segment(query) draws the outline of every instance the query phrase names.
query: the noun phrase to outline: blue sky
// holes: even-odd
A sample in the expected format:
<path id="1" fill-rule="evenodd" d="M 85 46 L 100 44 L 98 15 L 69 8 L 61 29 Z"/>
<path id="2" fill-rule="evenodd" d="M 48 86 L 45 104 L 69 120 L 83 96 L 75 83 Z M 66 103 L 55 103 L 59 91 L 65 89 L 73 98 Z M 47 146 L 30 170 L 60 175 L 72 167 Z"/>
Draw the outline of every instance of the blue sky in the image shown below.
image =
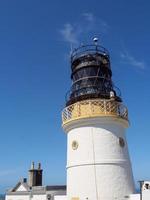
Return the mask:
<path id="1" fill-rule="evenodd" d="M 0 131 L 1 135 L 0 144 L 0 192 L 3 192 L 10 187 L 14 186 L 21 177 L 26 177 L 31 161 L 37 162 L 41 161 L 44 171 L 44 184 L 65 184 L 66 180 L 66 173 L 65 169 L 66 161 L 66 137 L 61 127 L 61 112 L 65 103 L 65 94 L 69 89 L 71 84 L 70 77 L 70 71 L 69 54 L 71 46 L 76 47 L 81 44 L 91 43 L 93 36 L 99 37 L 100 43 L 110 51 L 113 74 L 113 80 L 116 86 L 120 88 L 124 102 L 128 106 L 131 125 L 127 132 L 128 143 L 132 162 L 135 181 L 142 179 L 150 179 L 150 175 L 149 171 L 150 167 L 150 149 L 149 145 L 150 137 L 150 108 L 149 104 L 150 94 L 150 70 L 149 66 L 150 60 L 149 54 L 150 50 L 150 14 L 149 10 L 150 4 L 148 0 L 143 1 L 137 0 L 114 0 L 116 1 L 106 0 L 99 1 L 93 0 L 79 1 L 63 0 L 28 0 L 24 1 L 16 0 L 6 0 L 0 2 Z"/>

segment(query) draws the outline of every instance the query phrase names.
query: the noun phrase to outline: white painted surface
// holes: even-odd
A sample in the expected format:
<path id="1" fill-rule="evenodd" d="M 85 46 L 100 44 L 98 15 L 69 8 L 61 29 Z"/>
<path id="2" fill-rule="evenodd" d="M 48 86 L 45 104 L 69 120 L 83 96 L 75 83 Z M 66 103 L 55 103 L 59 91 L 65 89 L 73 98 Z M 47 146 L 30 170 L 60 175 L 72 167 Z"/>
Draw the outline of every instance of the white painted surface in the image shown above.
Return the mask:
<path id="1" fill-rule="evenodd" d="M 67 196 L 65 195 L 56 195 L 55 197 L 54 195 L 54 200 L 67 200 Z"/>
<path id="2" fill-rule="evenodd" d="M 150 200 L 150 191 L 144 191 L 142 195 L 143 199 L 144 200 Z"/>
<path id="3" fill-rule="evenodd" d="M 9 195 L 11 196 L 7 195 L 6 196 L 5 200 L 30 200 L 28 195 L 20 195 L 22 196 L 18 195 Z"/>
<path id="4" fill-rule="evenodd" d="M 17 189 L 16 191 L 27 191 L 27 189 L 21 184 Z"/>
<path id="5" fill-rule="evenodd" d="M 142 195 L 140 199 L 140 194 L 134 194 L 130 195 L 130 200 L 141 200 L 142 197 L 142 200 L 150 200 L 150 191 L 144 191 L 143 190 Z"/>
<path id="6" fill-rule="evenodd" d="M 25 195 L 6 195 L 6 196 L 5 200 L 47 200 L 47 195 L 45 194 L 39 194 L 35 195 L 31 195 L 33 196 Z M 67 199 L 66 195 L 56 195 L 55 197 L 54 195 L 54 200 L 66 200 Z"/>
<path id="7" fill-rule="evenodd" d="M 42 195 L 38 194 L 36 195 L 31 195 L 33 196 L 29 195 L 6 195 L 6 199 L 4 200 L 47 200 L 47 195 L 45 194 L 40 194 Z"/>
<path id="8" fill-rule="evenodd" d="M 134 194 L 130 195 L 130 196 L 129 200 L 140 200 L 140 194 Z M 147 198 L 147 200 L 148 200 L 148 199 Z"/>
<path id="9" fill-rule="evenodd" d="M 101 200 L 105 200 L 124 199 L 124 197 L 133 193 L 134 193 L 134 185 L 132 171 L 129 157 L 127 144 L 125 134 L 125 127 L 127 123 L 122 120 L 118 120 L 113 118 L 101 117 L 96 118 L 91 118 L 84 120 L 80 120 L 70 123 L 67 128 L 65 125 L 65 129 L 68 133 L 67 156 L 67 199 L 70 200 L 74 197 L 78 198 L 81 200 L 88 199 Z M 78 142 L 78 146 L 77 150 L 72 150 L 72 144 L 73 140 Z M 125 142 L 125 146 L 122 148 L 119 144 L 119 137 L 123 138 Z"/>
<path id="10" fill-rule="evenodd" d="M 45 194 L 41 194 L 43 195 L 36 194 L 38 195 L 33 195 L 33 197 L 29 200 L 47 200 L 47 195 Z"/>
<path id="11" fill-rule="evenodd" d="M 144 181 L 144 183 L 142 189 L 142 194 L 143 200 L 150 200 L 150 181 Z"/>

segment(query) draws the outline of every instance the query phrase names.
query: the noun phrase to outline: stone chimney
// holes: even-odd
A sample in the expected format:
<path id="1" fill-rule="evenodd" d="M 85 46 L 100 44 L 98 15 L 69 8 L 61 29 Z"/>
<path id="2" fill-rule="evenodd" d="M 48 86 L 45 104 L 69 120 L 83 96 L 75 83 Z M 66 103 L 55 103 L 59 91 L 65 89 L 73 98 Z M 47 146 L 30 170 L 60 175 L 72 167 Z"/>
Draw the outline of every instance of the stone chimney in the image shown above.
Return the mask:
<path id="1" fill-rule="evenodd" d="M 41 163 L 38 163 L 38 167 L 39 168 L 35 169 L 34 162 L 32 162 L 31 167 L 31 169 L 29 171 L 29 182 L 28 183 L 30 187 L 37 186 L 42 186 L 42 174 L 43 170 L 41 168 Z"/>

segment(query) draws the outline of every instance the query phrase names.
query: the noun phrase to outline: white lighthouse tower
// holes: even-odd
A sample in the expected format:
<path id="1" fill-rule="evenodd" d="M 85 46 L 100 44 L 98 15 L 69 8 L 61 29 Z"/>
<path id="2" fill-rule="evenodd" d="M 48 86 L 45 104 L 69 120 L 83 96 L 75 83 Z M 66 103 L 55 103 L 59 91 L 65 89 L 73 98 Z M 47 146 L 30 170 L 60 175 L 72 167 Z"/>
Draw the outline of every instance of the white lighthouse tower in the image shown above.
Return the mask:
<path id="1" fill-rule="evenodd" d="M 95 39 L 96 43 L 92 45 L 83 46 L 73 51 L 71 58 L 71 68 L 72 72 L 71 77 L 73 83 L 71 89 L 69 97 L 62 115 L 63 121 L 63 127 L 67 135 L 67 200 L 123 200 L 127 199 L 129 195 L 134 193 L 134 184 L 131 166 L 125 132 L 129 124 L 128 119 L 128 113 L 127 108 L 123 105 L 121 97 L 117 92 L 111 80 L 112 74 L 109 55 L 107 50 L 97 44 L 97 39 Z"/>

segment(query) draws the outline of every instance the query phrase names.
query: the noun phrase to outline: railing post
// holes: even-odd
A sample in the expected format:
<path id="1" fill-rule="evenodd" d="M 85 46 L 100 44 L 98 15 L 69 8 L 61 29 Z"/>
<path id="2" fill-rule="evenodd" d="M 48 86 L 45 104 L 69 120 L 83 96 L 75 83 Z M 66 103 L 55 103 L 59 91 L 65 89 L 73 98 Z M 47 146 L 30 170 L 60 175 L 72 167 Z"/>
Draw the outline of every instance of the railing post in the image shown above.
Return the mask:
<path id="1" fill-rule="evenodd" d="M 92 101 L 88 101 L 89 107 L 88 105 L 89 109 L 90 116 L 94 113 L 92 105 Z"/>
<path id="2" fill-rule="evenodd" d="M 80 103 L 78 101 L 77 103 L 77 117 L 80 117 L 81 113 Z"/>
<path id="3" fill-rule="evenodd" d="M 104 106 L 104 110 L 105 116 L 107 112 L 106 109 L 107 105 L 106 107 L 106 101 L 104 99 L 103 102 Z"/>

